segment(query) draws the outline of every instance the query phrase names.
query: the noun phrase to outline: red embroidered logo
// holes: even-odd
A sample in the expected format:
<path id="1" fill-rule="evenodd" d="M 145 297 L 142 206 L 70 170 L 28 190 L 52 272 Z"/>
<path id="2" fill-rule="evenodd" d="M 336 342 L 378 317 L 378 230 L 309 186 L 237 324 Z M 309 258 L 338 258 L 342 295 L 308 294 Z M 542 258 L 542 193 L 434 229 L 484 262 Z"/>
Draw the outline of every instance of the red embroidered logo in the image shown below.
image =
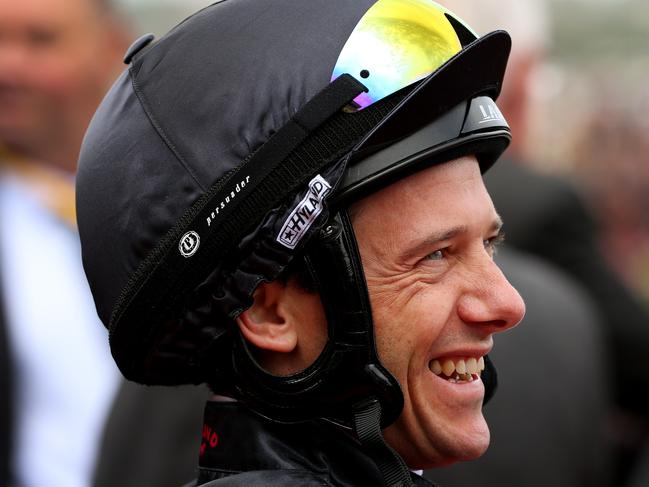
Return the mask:
<path id="1" fill-rule="evenodd" d="M 211 448 L 215 448 L 219 443 L 219 435 L 213 430 L 211 426 L 204 424 L 202 431 L 202 440 L 200 450 L 200 456 L 202 457 L 205 452 L 207 447 Z"/>

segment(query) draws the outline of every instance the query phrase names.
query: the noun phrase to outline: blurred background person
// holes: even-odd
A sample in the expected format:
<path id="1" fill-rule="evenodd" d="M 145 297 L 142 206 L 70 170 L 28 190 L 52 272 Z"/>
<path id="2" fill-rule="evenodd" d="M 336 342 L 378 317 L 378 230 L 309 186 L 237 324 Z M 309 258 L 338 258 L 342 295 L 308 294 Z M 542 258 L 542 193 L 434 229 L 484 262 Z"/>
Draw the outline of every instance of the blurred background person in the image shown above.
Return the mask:
<path id="1" fill-rule="evenodd" d="M 549 28 L 552 22 L 571 41 L 610 36 L 616 27 L 609 13 L 624 11 L 634 1 L 598 2 L 584 10 L 582 2 L 466 0 L 441 0 L 479 29 L 504 28 L 512 34 L 514 46 L 502 96 L 499 103 L 512 126 L 514 141 L 499 168 L 489 175 L 486 182 L 497 208 L 504 220 L 508 243 L 524 251 L 532 253 L 557 266 L 580 284 L 596 305 L 606 344 L 605 367 L 599 371 L 612 379 L 615 408 L 606 421 L 608 439 L 617 454 L 613 484 L 622 486 L 646 437 L 649 414 L 649 365 L 642 360 L 649 349 L 649 317 L 645 304 L 623 282 L 608 260 L 620 261 L 609 246 L 602 247 L 604 234 L 599 228 L 601 211 L 591 212 L 588 198 L 583 197 L 587 179 L 579 187 L 548 173 L 561 168 L 588 167 L 583 174 L 597 172 L 597 165 L 579 163 L 578 150 L 557 151 L 558 147 L 572 147 L 580 143 L 597 153 L 596 159 L 608 169 L 608 181 L 627 182 L 617 186 L 617 193 L 627 193 L 640 184 L 628 184 L 637 174 L 636 170 L 629 179 L 628 163 L 623 162 L 624 150 L 614 137 L 605 137 L 589 129 L 589 125 L 615 126 L 608 117 L 601 115 L 586 121 L 580 131 L 575 129 L 570 115 L 581 110 L 586 114 L 594 111 L 561 86 L 570 84 L 557 68 L 549 70 L 546 63 L 550 43 Z M 592 15 L 597 8 L 604 19 L 596 32 L 587 33 L 580 16 L 586 10 Z M 633 130 L 625 130 L 626 140 L 637 155 L 638 141 L 631 143 Z M 594 56 L 606 57 L 601 40 L 596 43 Z M 591 106 L 608 98 L 601 93 L 592 93 Z M 627 218 L 616 215 L 612 222 L 626 221 L 634 213 L 621 211 Z M 611 86 L 624 93 L 624 83 L 617 82 L 617 73 Z M 553 17 L 548 16 L 551 8 L 564 10 Z M 635 126 L 632 117 L 626 117 L 625 127 Z M 574 5 L 572 15 L 566 15 L 566 4 Z M 564 448 L 563 454 L 574 457 L 572 448 Z M 545 170 L 543 175 L 529 166 Z M 583 78 L 577 89 L 584 90 Z M 550 109 L 548 101 L 553 98 L 555 102 Z M 620 238 L 624 232 L 612 232 Z M 567 61 L 563 62 L 577 64 L 578 60 Z M 544 164 L 545 157 L 553 160 Z M 530 325 L 521 330 L 530 331 Z"/>
<path id="2" fill-rule="evenodd" d="M 184 397 L 161 390 L 144 388 L 123 382 L 106 347 L 106 332 L 97 317 L 81 265 L 74 209 L 74 173 L 82 137 L 95 108 L 123 66 L 121 59 L 132 38 L 122 19 L 108 0 L 0 0 L 0 486 L 28 486 L 45 485 L 68 487 L 95 485 L 178 485 L 193 478 L 197 448 L 193 439 L 200 428 L 200 407 L 205 397 L 202 389 L 188 388 Z"/>

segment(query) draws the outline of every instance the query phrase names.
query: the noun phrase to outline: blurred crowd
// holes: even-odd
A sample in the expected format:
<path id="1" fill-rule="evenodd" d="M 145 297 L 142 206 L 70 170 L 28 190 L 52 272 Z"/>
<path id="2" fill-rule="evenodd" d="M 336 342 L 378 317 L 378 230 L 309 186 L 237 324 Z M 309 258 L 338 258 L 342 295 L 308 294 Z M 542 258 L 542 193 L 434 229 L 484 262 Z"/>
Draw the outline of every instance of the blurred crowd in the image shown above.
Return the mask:
<path id="1" fill-rule="evenodd" d="M 583 184 L 586 197 L 602 225 L 601 246 L 608 261 L 625 281 L 642 295 L 645 301 L 649 301 L 649 215 L 646 210 L 649 206 L 649 141 L 646 136 L 649 131 L 649 92 L 630 99 L 617 97 L 612 79 L 600 88 L 601 103 L 584 128 L 583 136 L 575 140 L 575 165 L 573 173 Z"/>
<path id="2" fill-rule="evenodd" d="M 565 20 L 566 4 L 588 4 L 574 0 L 439 0 L 482 33 L 504 27 L 513 37 L 514 47 L 501 105 L 516 139 L 506 156 L 488 175 L 487 183 L 504 222 L 509 243 L 498 258 L 505 272 L 527 301 L 528 313 L 522 326 L 498 340 L 493 356 L 500 373 L 500 390 L 485 412 L 492 427 L 492 447 L 481 460 L 425 474 L 443 486 L 466 485 L 649 486 L 649 362 L 643 360 L 649 351 L 649 173 L 648 99 L 644 80 L 618 74 L 624 51 L 610 64 L 594 55 L 587 66 L 564 53 L 566 36 L 557 31 L 581 19 Z M 97 317 L 83 273 L 74 217 L 74 169 L 85 128 L 101 98 L 124 66 L 121 58 L 135 37 L 151 29 L 158 34 L 207 2 L 123 0 L 0 0 L 0 486 L 34 486 L 141 485 L 176 486 L 192 479 L 198 451 L 204 388 L 186 388 L 183 394 L 123 382 L 109 354 L 106 333 Z M 632 1 L 588 3 L 604 17 L 625 4 L 642 5 Z M 635 54 L 632 62 L 649 67 L 649 61 Z"/>
<path id="3" fill-rule="evenodd" d="M 534 110 L 531 134 L 527 142 L 530 163 L 539 169 L 572 180 L 580 191 L 600 226 L 601 232 L 599 242 L 608 263 L 645 301 L 649 301 L 649 260 L 647 235 L 649 224 L 646 214 L 649 174 L 647 163 L 649 119 L 649 95 L 644 78 L 649 69 L 649 58 L 646 48 L 649 42 L 649 13 L 645 2 L 631 0 L 595 2 L 586 10 L 582 1 L 549 1 L 553 21 L 555 42 L 549 47 L 549 54 L 538 74 L 533 95 Z"/>

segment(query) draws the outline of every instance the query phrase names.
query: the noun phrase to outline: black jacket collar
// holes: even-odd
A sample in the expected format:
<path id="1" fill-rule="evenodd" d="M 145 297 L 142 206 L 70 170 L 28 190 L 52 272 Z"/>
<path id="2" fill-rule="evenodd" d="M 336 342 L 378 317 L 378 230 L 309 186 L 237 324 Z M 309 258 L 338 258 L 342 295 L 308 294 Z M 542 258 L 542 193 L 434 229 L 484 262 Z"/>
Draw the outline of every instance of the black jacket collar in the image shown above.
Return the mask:
<path id="1" fill-rule="evenodd" d="M 292 425 L 283 425 L 270 422 L 255 415 L 237 403 L 208 402 L 206 406 L 200 453 L 198 486 L 214 480 L 229 477 L 227 485 L 238 485 L 232 475 L 248 471 L 245 482 L 251 482 L 251 475 L 259 472 L 259 480 L 268 479 L 269 471 L 273 471 L 272 476 L 282 475 L 279 470 L 286 472 L 286 482 L 295 484 L 295 479 L 299 477 L 301 485 L 321 485 L 342 486 L 381 485 L 382 481 L 379 471 L 373 461 L 360 450 L 357 442 L 350 436 L 336 427 L 323 421 L 314 421 Z M 431 486 L 427 480 L 413 474 L 414 485 Z"/>

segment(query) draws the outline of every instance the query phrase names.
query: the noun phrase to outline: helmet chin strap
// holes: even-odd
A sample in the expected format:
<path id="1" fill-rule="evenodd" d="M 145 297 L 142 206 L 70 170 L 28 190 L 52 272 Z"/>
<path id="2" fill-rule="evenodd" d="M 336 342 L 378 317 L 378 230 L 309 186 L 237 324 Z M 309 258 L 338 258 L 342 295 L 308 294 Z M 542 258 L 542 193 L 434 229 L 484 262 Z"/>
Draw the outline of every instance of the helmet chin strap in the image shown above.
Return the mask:
<path id="1" fill-rule="evenodd" d="M 354 431 L 365 451 L 374 461 L 380 470 L 385 486 L 394 487 L 405 487 L 414 485 L 411 478 L 409 469 L 403 460 L 385 441 L 380 428 L 381 408 L 380 402 L 375 398 L 370 399 L 357 404 L 354 409 Z"/>
<path id="2" fill-rule="evenodd" d="M 356 356 L 354 366 L 360 373 L 353 373 L 348 369 L 342 381 L 349 390 L 366 392 L 360 399 L 374 397 L 380 402 L 382 411 L 381 424 L 383 428 L 395 421 L 400 414 L 403 406 L 403 396 L 399 383 L 381 363 L 376 350 L 372 312 L 361 259 L 351 221 L 347 211 L 343 209 L 334 214 L 314 242 L 310 243 L 304 258 L 319 293 L 328 323 L 329 342 L 336 348 L 344 349 Z M 359 396 L 355 394 L 354 404 L 359 403 Z"/>
<path id="3" fill-rule="evenodd" d="M 392 423 L 401 412 L 403 405 L 403 395 L 398 382 L 380 363 L 375 346 L 373 320 L 367 287 L 355 236 L 349 215 L 346 210 L 340 210 L 330 220 L 321 233 L 319 242 L 310 246 L 305 258 L 306 263 L 319 291 L 329 325 L 329 339 L 335 342 L 342 336 L 347 336 L 350 330 L 341 330 L 341 326 L 347 327 L 345 315 L 357 317 L 353 321 L 362 328 L 354 331 L 365 338 L 355 344 L 349 341 L 349 345 L 364 348 L 365 363 L 363 367 L 364 371 L 359 388 L 366 388 L 368 378 L 372 385 L 368 391 L 368 396 L 352 405 L 353 429 L 364 450 L 374 461 L 379 469 L 385 486 L 392 487 L 405 487 L 413 485 L 408 467 L 403 460 L 385 441 L 382 434 L 382 428 Z M 339 269 L 332 273 L 331 260 L 344 263 L 344 273 Z"/>
<path id="4" fill-rule="evenodd" d="M 294 422 L 322 417 L 348 428 L 353 428 L 356 404 L 373 397 L 381 403 L 378 427 L 386 427 L 397 419 L 403 407 L 403 395 L 398 382 L 380 362 L 376 350 L 371 309 L 361 262 L 349 217 L 345 211 L 340 211 L 330 218 L 321 231 L 309 243 L 304 260 L 320 294 L 328 325 L 328 340 L 325 348 L 315 362 L 304 370 L 289 376 L 276 376 L 268 373 L 256 362 L 242 339 L 236 340 L 230 354 L 236 396 L 261 415 L 282 422 Z"/>

